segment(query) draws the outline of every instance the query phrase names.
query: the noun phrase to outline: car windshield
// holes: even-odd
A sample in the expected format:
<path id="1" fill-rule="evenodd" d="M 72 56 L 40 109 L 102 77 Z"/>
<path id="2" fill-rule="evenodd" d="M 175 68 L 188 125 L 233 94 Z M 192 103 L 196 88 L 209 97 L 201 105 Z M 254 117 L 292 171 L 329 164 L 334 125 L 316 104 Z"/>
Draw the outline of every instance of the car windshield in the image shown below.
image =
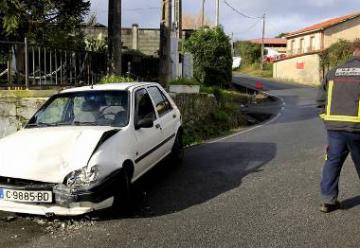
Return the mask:
<path id="1" fill-rule="evenodd" d="M 56 126 L 61 125 L 82 125 L 86 126 L 90 125 L 103 126 L 109 126 L 122 127 L 127 125 L 129 120 L 128 93 L 127 91 L 93 91 L 89 92 L 81 92 L 60 94 L 53 97 L 32 117 L 26 127 Z"/>

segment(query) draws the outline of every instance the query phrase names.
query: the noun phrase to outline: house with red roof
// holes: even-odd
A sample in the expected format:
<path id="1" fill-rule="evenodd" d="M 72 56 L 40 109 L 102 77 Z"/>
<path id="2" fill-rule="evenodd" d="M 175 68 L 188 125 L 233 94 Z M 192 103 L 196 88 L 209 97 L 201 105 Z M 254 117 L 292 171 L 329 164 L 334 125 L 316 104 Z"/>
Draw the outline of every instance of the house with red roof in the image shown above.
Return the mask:
<path id="1" fill-rule="evenodd" d="M 294 55 L 308 53 L 316 51 L 320 51 L 329 47 L 340 39 L 353 40 L 360 37 L 359 30 L 360 32 L 360 13 L 354 13 L 349 15 L 338 17 L 330 19 L 324 21 L 301 29 L 290 33 L 286 35 L 288 52 L 289 55 Z"/>
<path id="2" fill-rule="evenodd" d="M 274 62 L 273 73 L 274 78 L 296 81 L 302 83 L 315 85 L 320 84 L 324 73 L 322 69 L 319 56 L 320 52 L 328 48 L 341 39 L 352 41 L 360 38 L 360 12 L 338 17 L 332 18 L 310 26 L 302 28 L 296 31 L 287 34 L 285 37 L 287 41 L 287 58 Z"/>
<path id="3" fill-rule="evenodd" d="M 280 53 L 286 53 L 287 41 L 286 39 L 282 38 L 266 38 L 263 40 L 262 38 L 257 38 L 259 39 L 254 39 L 250 40 L 250 42 L 256 44 L 260 44 L 260 46 L 263 42 L 264 41 L 264 46 L 265 48 L 269 48 L 275 50 Z"/>

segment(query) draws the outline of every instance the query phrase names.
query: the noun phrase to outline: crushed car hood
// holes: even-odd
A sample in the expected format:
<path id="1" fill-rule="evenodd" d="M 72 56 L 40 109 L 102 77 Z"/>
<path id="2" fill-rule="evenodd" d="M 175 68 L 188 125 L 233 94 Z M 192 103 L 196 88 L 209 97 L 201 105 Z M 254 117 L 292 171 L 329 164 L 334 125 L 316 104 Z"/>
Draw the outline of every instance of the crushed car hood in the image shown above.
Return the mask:
<path id="1" fill-rule="evenodd" d="M 101 127 L 97 126 L 91 127 L 57 127 L 35 128 L 24 129 L 14 134 L 0 140 L 0 176 L 52 183 L 61 183 L 66 175 L 73 171 L 81 168 L 87 166 L 88 162 L 102 137 L 109 131 L 116 129 L 112 127 Z"/>

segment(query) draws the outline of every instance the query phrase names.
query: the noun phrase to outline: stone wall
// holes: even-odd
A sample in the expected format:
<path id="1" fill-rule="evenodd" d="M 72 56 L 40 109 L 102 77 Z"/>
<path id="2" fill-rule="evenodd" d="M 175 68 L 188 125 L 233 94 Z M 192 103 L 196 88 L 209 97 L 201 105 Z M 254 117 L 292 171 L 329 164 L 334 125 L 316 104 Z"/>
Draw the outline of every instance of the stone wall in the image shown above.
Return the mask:
<path id="1" fill-rule="evenodd" d="M 22 127 L 40 107 L 47 99 L 46 97 L 8 97 L 4 98 L 0 97 L 0 138 L 1 138 L 17 131 L 22 128 Z M 206 116 L 214 110 L 216 106 L 216 100 L 212 95 L 202 94 L 181 94 L 177 95 L 173 95 L 173 97 L 182 114 L 184 122 L 195 121 L 199 120 L 204 116 Z"/>
<path id="2" fill-rule="evenodd" d="M 48 98 L 18 98 L 13 97 L 9 98 L 0 98 L 0 138 L 15 132 L 21 128 L 27 121 L 39 108 L 46 100 Z"/>

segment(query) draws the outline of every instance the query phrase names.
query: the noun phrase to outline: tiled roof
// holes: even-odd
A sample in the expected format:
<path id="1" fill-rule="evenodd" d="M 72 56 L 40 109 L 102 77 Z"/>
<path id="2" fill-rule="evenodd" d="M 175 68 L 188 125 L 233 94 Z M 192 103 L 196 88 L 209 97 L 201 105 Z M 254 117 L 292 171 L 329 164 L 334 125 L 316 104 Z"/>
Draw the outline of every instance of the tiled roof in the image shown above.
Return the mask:
<path id="1" fill-rule="evenodd" d="M 286 45 L 287 43 L 286 39 L 280 38 L 265 38 L 264 40 L 264 44 L 281 45 Z M 260 38 L 258 39 L 254 39 L 250 40 L 250 42 L 258 44 L 262 44 L 262 39 Z"/>
<path id="2" fill-rule="evenodd" d="M 286 35 L 286 37 L 288 37 L 303 33 L 305 33 L 313 31 L 322 30 L 330 27 L 335 25 L 357 17 L 360 16 L 360 15 L 359 11 L 358 13 L 355 13 L 344 16 L 334 18 L 326 20 L 322 22 L 303 28 L 294 32 L 292 32 Z"/>

